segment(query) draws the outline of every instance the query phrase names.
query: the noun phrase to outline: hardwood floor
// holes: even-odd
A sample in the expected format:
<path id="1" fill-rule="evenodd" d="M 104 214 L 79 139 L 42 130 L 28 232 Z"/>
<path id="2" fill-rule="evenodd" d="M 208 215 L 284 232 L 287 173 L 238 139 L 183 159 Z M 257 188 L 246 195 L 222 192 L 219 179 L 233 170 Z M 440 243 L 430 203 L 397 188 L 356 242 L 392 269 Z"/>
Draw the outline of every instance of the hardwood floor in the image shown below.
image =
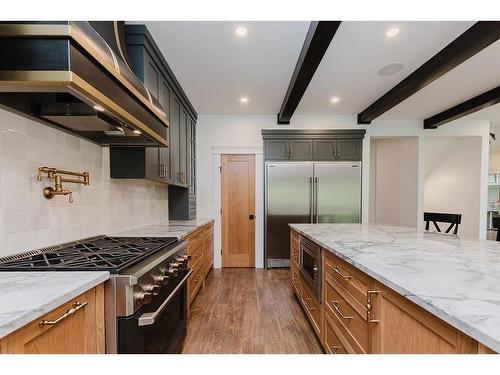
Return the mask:
<path id="1" fill-rule="evenodd" d="M 204 286 L 191 307 L 183 353 L 302 353 L 306 354 L 322 353 L 321 347 L 290 286 L 288 269 L 269 270 L 245 268 L 212 269 Z"/>

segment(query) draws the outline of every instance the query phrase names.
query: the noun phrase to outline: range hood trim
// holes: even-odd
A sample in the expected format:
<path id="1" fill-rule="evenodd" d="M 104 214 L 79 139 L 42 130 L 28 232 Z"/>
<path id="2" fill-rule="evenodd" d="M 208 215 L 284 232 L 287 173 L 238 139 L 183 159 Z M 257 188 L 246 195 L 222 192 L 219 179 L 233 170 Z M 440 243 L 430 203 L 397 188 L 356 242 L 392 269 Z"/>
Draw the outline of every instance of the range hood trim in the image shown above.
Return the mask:
<path id="1" fill-rule="evenodd" d="M 32 86 L 46 90 L 58 92 L 62 89 L 84 101 L 94 102 L 102 106 L 108 111 L 117 113 L 133 126 L 137 128 L 160 143 L 165 147 L 169 147 L 167 140 L 159 135 L 142 122 L 133 116 L 113 101 L 106 96 L 102 94 L 94 87 L 73 72 L 69 71 L 0 71 L 0 92 L 26 92 L 25 88 Z M 87 96 L 82 96 L 83 92 Z"/>
<path id="2" fill-rule="evenodd" d="M 120 73 L 119 67 L 117 63 L 115 54 L 108 44 L 103 40 L 107 47 L 115 63 L 114 67 L 105 60 L 99 58 L 99 53 L 92 46 L 82 34 L 68 23 L 64 25 L 58 24 L 53 25 L 41 24 L 4 24 L 0 25 L 0 36 L 7 37 L 35 37 L 39 38 L 48 37 L 65 37 L 70 38 L 82 48 L 103 67 L 110 73 L 152 112 L 154 113 L 156 117 L 169 128 L 169 124 L 164 111 L 153 104 L 150 92 L 141 82 L 148 96 L 149 101 L 134 88 Z"/>

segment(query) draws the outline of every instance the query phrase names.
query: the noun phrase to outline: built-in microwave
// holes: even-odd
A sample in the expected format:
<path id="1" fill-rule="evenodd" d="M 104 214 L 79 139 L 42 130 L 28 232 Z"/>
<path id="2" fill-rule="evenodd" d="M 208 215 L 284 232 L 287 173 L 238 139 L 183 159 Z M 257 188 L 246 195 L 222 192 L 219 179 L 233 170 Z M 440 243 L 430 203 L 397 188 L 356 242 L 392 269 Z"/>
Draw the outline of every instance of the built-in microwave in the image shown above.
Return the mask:
<path id="1" fill-rule="evenodd" d="M 303 278 L 319 302 L 321 302 L 321 249 L 317 246 L 303 237 L 301 237 L 300 244 L 300 271 Z"/>

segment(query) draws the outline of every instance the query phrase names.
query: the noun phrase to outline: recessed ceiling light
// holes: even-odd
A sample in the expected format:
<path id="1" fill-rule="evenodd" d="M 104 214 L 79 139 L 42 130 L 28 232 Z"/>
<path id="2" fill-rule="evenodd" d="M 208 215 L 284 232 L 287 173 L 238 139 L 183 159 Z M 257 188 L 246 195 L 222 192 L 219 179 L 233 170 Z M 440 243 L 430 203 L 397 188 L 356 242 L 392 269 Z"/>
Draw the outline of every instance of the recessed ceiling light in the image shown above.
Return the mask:
<path id="1" fill-rule="evenodd" d="M 248 103 L 249 99 L 246 97 L 241 97 L 240 100 L 240 102 L 246 104 L 244 103 Z"/>
<path id="2" fill-rule="evenodd" d="M 238 27 L 237 27 L 235 31 L 236 35 L 240 37 L 243 37 L 247 35 L 247 28 L 242 26 Z"/>
<path id="3" fill-rule="evenodd" d="M 404 67 L 405 66 L 401 63 L 391 63 L 381 68 L 378 72 L 379 75 L 383 76 L 387 76 L 395 74 L 402 70 Z"/>
<path id="4" fill-rule="evenodd" d="M 93 108 L 98 111 L 103 112 L 106 110 L 101 106 L 99 105 L 94 105 Z"/>
<path id="5" fill-rule="evenodd" d="M 133 132 L 134 133 L 140 135 L 138 134 L 142 134 L 142 132 L 136 129 L 134 129 Z"/>
<path id="6" fill-rule="evenodd" d="M 391 38 L 399 34 L 400 30 L 398 27 L 393 27 L 389 29 L 388 29 L 386 33 L 386 36 L 390 38 Z"/>
<path id="7" fill-rule="evenodd" d="M 333 96 L 330 100 L 331 103 L 336 103 L 340 101 L 340 98 L 336 96 L 334 98 Z"/>

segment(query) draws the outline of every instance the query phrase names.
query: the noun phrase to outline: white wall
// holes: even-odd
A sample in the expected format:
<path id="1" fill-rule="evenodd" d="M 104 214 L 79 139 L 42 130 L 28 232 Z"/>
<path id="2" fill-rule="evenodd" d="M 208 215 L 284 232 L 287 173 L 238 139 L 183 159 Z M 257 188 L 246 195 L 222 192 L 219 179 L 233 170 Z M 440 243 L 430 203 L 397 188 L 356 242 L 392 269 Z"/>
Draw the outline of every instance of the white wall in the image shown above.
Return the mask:
<path id="1" fill-rule="evenodd" d="M 373 139 L 370 146 L 373 150 L 371 156 L 372 173 L 370 186 L 372 190 L 371 207 L 372 211 L 371 222 L 379 224 L 386 224 L 411 227 L 417 227 L 418 215 L 418 137 L 403 137 L 405 138 Z"/>
<path id="2" fill-rule="evenodd" d="M 5 111 L 0 109 L 0 256 L 6 255 L 97 235 L 112 233 L 160 221 L 168 218 L 168 189 L 164 186 L 141 180 L 118 181 L 109 178 L 109 149 L 101 147 L 89 142 Z M 38 166 L 48 166 L 78 171 L 90 171 L 90 186 L 68 184 L 63 186 L 73 191 L 74 203 L 69 205 L 67 197 L 55 197 L 50 201 L 41 196 L 44 186 L 53 186 L 53 181 L 46 179 L 39 183 L 36 179 Z"/>
<path id="3" fill-rule="evenodd" d="M 416 218 L 423 218 L 426 140 L 428 136 L 445 136 L 456 135 L 481 137 L 482 142 L 481 153 L 481 187 L 480 205 L 486 213 L 487 193 L 488 146 L 489 123 L 485 121 L 456 121 L 434 130 L 423 130 L 421 121 L 403 120 L 377 120 L 368 126 L 357 125 L 355 115 L 294 115 L 290 125 L 276 125 L 276 114 L 266 115 L 199 115 L 197 126 L 197 193 L 198 215 L 216 217 L 214 246 L 215 252 L 214 262 L 216 267 L 220 267 L 220 219 L 219 215 L 220 203 L 219 191 L 220 177 L 217 173 L 218 153 L 225 149 L 227 153 L 235 152 L 246 149 L 262 151 L 261 129 L 313 128 L 362 129 L 367 130 L 363 145 L 362 185 L 367 188 L 370 183 L 370 137 L 388 137 L 393 136 L 418 137 L 418 194 Z M 256 266 L 262 266 L 263 240 L 263 227 L 256 222 Z M 370 208 L 370 189 L 362 188 L 362 222 L 369 222 Z M 259 182 L 256 186 L 256 215 L 263 216 L 263 184 Z M 486 226 L 486 216 L 480 216 L 480 236 L 485 236 L 487 232 L 482 233 L 481 228 Z M 423 228 L 423 221 L 417 220 L 417 228 Z M 262 169 L 256 176 L 264 174 Z"/>
<path id="4" fill-rule="evenodd" d="M 438 212 L 462 214 L 462 222 L 459 228 L 459 234 L 464 237 L 478 237 L 481 213 L 480 209 L 481 181 L 481 151 L 482 143 L 479 137 L 456 138 L 452 137 L 430 137 L 427 141 L 427 154 L 424 210 L 430 212 Z"/>

